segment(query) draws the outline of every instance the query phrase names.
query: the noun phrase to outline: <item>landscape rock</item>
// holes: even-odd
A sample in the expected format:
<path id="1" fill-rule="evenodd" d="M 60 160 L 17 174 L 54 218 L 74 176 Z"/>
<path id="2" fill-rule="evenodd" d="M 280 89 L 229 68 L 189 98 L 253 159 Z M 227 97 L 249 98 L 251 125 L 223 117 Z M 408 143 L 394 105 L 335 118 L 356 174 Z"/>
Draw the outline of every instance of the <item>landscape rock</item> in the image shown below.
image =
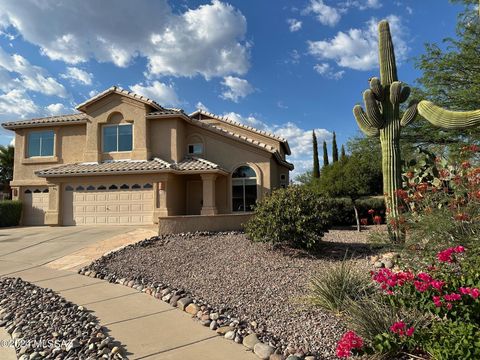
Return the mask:
<path id="1" fill-rule="evenodd" d="M 245 337 L 244 336 L 243 342 L 242 342 L 244 346 L 248 348 L 253 350 L 254 346 L 258 343 L 260 342 L 260 341 L 255 333 L 253 333 L 249 335 Z"/>
<path id="2" fill-rule="evenodd" d="M 106 350 L 106 355 L 111 353 L 113 339 L 106 336 L 96 317 L 82 306 L 78 306 L 65 300 L 50 289 L 45 289 L 24 281 L 19 278 L 11 278 L 5 277 L 0 279 L 0 299 L 2 310 L 1 316 L 9 319 L 4 325 L 6 330 L 11 333 L 13 339 L 21 339 L 22 341 L 16 343 L 15 350 L 19 359 L 27 360 L 36 359 L 97 359 L 96 343 L 101 341 L 100 345 Z M 110 355 L 109 359 L 121 359 L 122 357 L 118 349 Z M 62 347 L 52 348 L 50 344 L 58 340 L 62 341 Z M 21 344 L 28 344 L 26 347 Z"/>
<path id="3" fill-rule="evenodd" d="M 254 347 L 254 352 L 259 358 L 264 360 L 268 360 L 273 353 L 274 353 L 275 349 L 269 345 L 259 342 Z"/>
<path id="4" fill-rule="evenodd" d="M 221 335 L 225 335 L 228 332 L 234 330 L 234 328 L 230 326 L 223 326 L 218 328 L 217 327 L 216 332 Z"/>
<path id="5" fill-rule="evenodd" d="M 224 337 L 228 340 L 233 340 L 235 338 L 236 332 L 234 331 L 229 331 L 225 333 Z"/>
<path id="6" fill-rule="evenodd" d="M 185 312 L 189 313 L 190 314 L 196 316 L 200 309 L 199 306 L 193 303 L 191 303 L 185 307 Z"/>
<path id="7" fill-rule="evenodd" d="M 177 301 L 177 306 L 180 310 L 184 311 L 187 306 L 193 302 L 193 299 L 190 297 L 183 297 Z"/>

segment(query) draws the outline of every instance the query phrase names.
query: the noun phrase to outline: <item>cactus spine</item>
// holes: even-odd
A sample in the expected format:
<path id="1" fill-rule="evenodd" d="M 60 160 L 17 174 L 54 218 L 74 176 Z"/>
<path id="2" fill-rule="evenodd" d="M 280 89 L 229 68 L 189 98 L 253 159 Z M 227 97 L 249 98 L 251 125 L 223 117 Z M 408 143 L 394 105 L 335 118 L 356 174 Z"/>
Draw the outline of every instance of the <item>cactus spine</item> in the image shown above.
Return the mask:
<path id="1" fill-rule="evenodd" d="M 353 109 L 353 113 L 359 127 L 367 136 L 379 136 L 381 140 L 383 181 L 384 191 L 389 220 L 389 231 L 393 241 L 403 241 L 403 235 L 400 229 L 395 225 L 400 213 L 399 200 L 397 196 L 397 190 L 401 188 L 401 163 L 400 140 L 401 128 L 406 126 L 414 120 L 418 113 L 433 125 L 446 129 L 462 129 L 480 125 L 480 110 L 464 112 L 454 112 L 440 108 L 428 101 L 411 101 L 401 119 L 400 116 L 400 104 L 407 101 L 410 94 L 410 88 L 398 81 L 394 49 L 388 22 L 384 20 L 378 24 L 379 40 L 380 79 L 374 77 L 369 80 L 370 89 L 366 90 L 363 95 L 366 111 L 358 104 Z"/>

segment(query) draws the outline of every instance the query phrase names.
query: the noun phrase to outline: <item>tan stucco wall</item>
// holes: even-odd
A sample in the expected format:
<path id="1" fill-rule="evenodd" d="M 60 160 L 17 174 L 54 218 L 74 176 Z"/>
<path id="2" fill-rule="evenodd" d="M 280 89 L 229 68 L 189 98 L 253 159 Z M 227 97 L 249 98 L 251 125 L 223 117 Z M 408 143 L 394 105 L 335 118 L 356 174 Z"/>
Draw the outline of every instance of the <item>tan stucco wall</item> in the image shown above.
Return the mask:
<path id="1" fill-rule="evenodd" d="M 47 127 L 38 128 L 20 129 L 16 131 L 15 142 L 15 150 L 13 185 L 34 185 L 47 184 L 46 179 L 37 177 L 33 172 L 43 169 L 53 167 L 58 165 L 83 161 L 83 157 L 85 150 L 85 125 L 71 125 L 67 126 Z M 36 158 L 27 158 L 27 140 L 29 132 L 39 131 L 54 130 L 55 136 L 54 157 Z"/>
<path id="2" fill-rule="evenodd" d="M 89 162 L 110 159 L 128 159 L 145 160 L 149 158 L 150 154 L 148 150 L 147 124 L 146 115 L 153 110 L 151 107 L 141 102 L 116 94 L 111 94 L 87 107 L 86 112 L 91 118 L 87 125 L 85 161 Z M 130 152 L 114 153 L 102 153 L 102 125 L 117 123 L 133 123 L 133 150 Z"/>
<path id="3" fill-rule="evenodd" d="M 185 124 L 184 125 L 185 120 L 178 118 L 165 118 L 163 119 L 153 119 L 149 120 L 149 127 L 150 131 L 149 138 L 151 153 L 151 157 L 157 157 L 170 162 L 178 162 L 182 160 L 186 153 Z"/>
<path id="4" fill-rule="evenodd" d="M 184 216 L 162 217 L 159 218 L 159 234 L 179 233 L 201 231 L 226 231 L 243 230 L 243 224 L 246 223 L 252 214 L 250 212 L 245 214 L 226 214 L 206 216 L 199 215 L 197 216 Z"/>

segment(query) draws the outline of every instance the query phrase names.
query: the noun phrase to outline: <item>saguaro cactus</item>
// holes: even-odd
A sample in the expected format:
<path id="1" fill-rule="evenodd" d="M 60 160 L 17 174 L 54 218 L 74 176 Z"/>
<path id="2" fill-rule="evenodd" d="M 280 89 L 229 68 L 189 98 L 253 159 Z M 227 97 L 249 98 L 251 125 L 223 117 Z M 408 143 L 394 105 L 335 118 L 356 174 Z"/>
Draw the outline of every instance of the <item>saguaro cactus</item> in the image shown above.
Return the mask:
<path id="1" fill-rule="evenodd" d="M 378 24 L 379 40 L 380 79 L 374 77 L 369 80 L 370 88 L 363 93 L 363 97 L 365 105 L 365 112 L 359 104 L 353 108 L 353 113 L 359 127 L 368 136 L 380 136 L 382 156 L 383 183 L 386 205 L 388 212 L 389 222 L 395 225 L 400 213 L 399 200 L 397 196 L 397 190 L 401 188 L 401 168 L 400 137 L 402 127 L 406 126 L 415 119 L 418 113 L 433 125 L 446 129 L 462 129 L 480 125 L 480 110 L 465 112 L 454 112 L 443 109 L 428 101 L 423 100 L 419 102 L 414 100 L 410 102 L 401 119 L 400 116 L 400 104 L 408 100 L 410 93 L 410 88 L 398 81 L 394 49 L 388 22 L 384 20 Z M 403 239 L 401 231 L 395 226 L 389 225 L 389 230 L 393 241 L 399 241 Z"/>

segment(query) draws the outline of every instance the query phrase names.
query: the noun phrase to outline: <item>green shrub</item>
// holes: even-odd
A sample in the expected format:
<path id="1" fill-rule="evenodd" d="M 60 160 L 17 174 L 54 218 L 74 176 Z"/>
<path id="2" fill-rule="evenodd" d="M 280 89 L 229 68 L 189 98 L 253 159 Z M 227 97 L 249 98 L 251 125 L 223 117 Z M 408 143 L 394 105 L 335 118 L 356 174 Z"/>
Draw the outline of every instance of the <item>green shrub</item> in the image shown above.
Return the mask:
<path id="1" fill-rule="evenodd" d="M 351 263 L 344 260 L 340 264 L 336 264 L 327 271 L 323 271 L 313 276 L 310 283 L 311 293 L 307 300 L 313 305 L 317 306 L 325 310 L 339 313 L 345 310 L 348 301 L 356 301 L 368 295 L 372 290 L 370 278 L 366 274 L 355 269 Z"/>
<path id="2" fill-rule="evenodd" d="M 348 226 L 356 224 L 355 215 L 353 206 L 352 202 L 350 198 L 332 198 L 331 200 L 332 206 L 330 211 L 331 213 L 331 221 L 333 226 Z"/>
<path id="3" fill-rule="evenodd" d="M 0 201 L 0 227 L 4 227 L 15 226 L 19 225 L 20 220 L 22 211 L 22 204 L 20 201 L 12 200 L 5 201 Z"/>
<path id="4" fill-rule="evenodd" d="M 431 333 L 426 342 L 426 351 L 431 355 L 433 359 L 440 360 L 473 359 L 480 359 L 480 329 L 478 325 L 461 321 L 439 321 L 434 323 L 431 329 Z"/>
<path id="5" fill-rule="evenodd" d="M 353 207 L 352 200 L 348 198 L 332 198 L 331 220 L 333 226 L 348 226 L 356 224 L 355 215 Z M 375 210 L 375 215 L 380 215 L 384 221 L 385 217 L 385 203 L 383 198 L 375 197 L 370 197 L 368 198 L 362 198 L 355 201 L 359 214 L 359 218 L 368 219 L 369 224 L 373 224 L 373 216 L 367 212 L 371 209 Z"/>
<path id="6" fill-rule="evenodd" d="M 330 215 L 329 211 L 331 204 L 329 200 L 319 196 L 307 188 L 300 186 L 290 186 L 284 189 L 278 189 L 264 199 L 255 206 L 255 213 L 245 226 L 245 231 L 251 240 L 257 242 L 267 242 L 276 245 L 287 245 L 293 247 L 310 249 L 315 246 L 328 229 L 330 224 Z"/>
<path id="7" fill-rule="evenodd" d="M 373 209 L 375 211 L 374 215 L 381 216 L 383 221 L 385 221 L 385 202 L 383 197 L 371 197 L 367 198 L 361 198 L 356 201 L 356 205 L 359 212 L 359 218 L 368 218 L 369 224 L 373 224 L 373 218 L 371 214 L 369 214 L 369 210 Z"/>

